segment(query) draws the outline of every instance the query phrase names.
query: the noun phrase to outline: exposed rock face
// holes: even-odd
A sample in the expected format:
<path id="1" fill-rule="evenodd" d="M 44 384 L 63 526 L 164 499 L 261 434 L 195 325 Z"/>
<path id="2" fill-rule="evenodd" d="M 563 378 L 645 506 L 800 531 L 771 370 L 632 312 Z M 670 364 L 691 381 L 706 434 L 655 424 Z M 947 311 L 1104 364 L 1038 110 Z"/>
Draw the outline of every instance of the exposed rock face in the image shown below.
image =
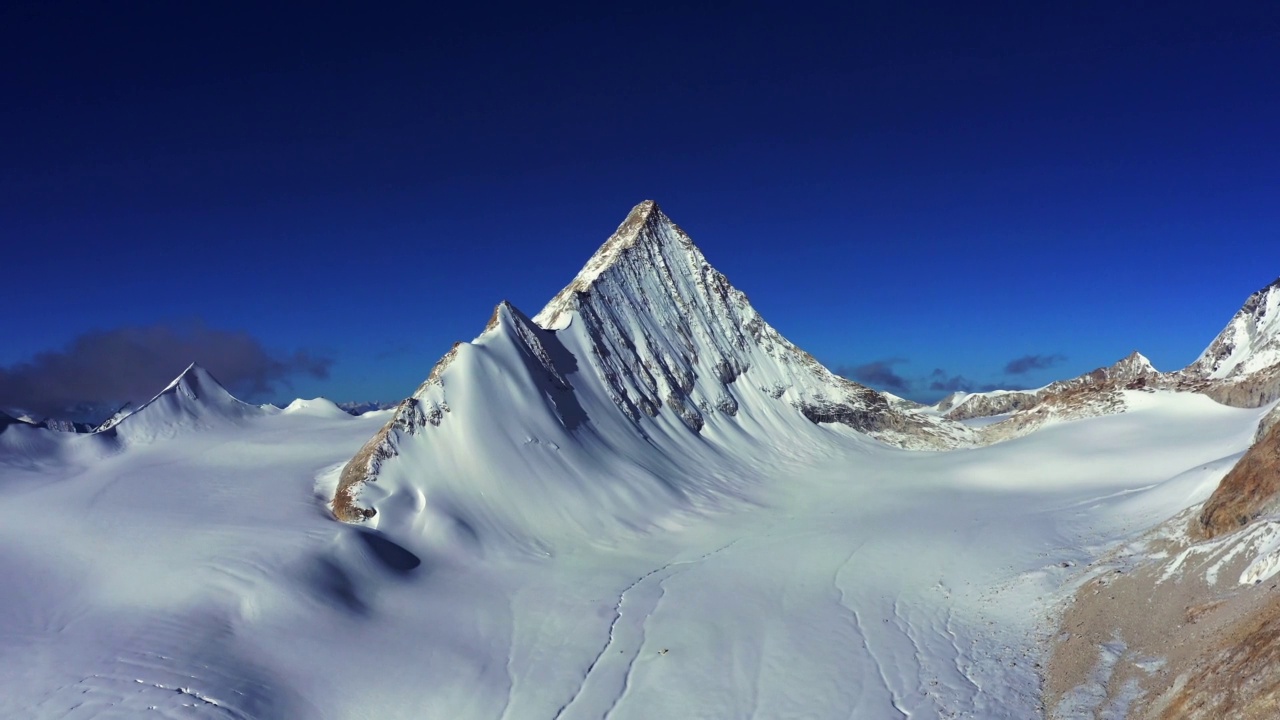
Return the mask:
<path id="1" fill-rule="evenodd" d="M 1259 423 L 1254 439 L 1255 444 L 1261 442 L 1262 438 L 1274 427 L 1280 423 L 1280 404 L 1277 404 Z"/>
<path id="2" fill-rule="evenodd" d="M 1250 448 L 1236 465 L 1223 479 L 1200 513 L 1199 524 L 1202 536 L 1212 538 L 1243 527 L 1263 515 L 1280 508 L 1280 453 L 1280 425 L 1272 425 L 1262 439 Z"/>
<path id="3" fill-rule="evenodd" d="M 1161 698 L 1158 720 L 1218 720 L 1224 718 L 1243 720 L 1269 720 L 1280 716 L 1280 674 L 1274 670 L 1280 666 L 1280 600 L 1273 599 L 1257 610 L 1244 614 L 1236 621 L 1225 626 L 1222 638 L 1192 672 L 1179 679 L 1181 683 Z"/>
<path id="4" fill-rule="evenodd" d="M 1236 407 L 1259 407 L 1280 398 L 1280 278 L 1251 295 L 1226 326 L 1194 362 L 1182 370 L 1167 376 L 1165 385 L 1174 389 L 1203 393 L 1224 404 Z"/>
<path id="5" fill-rule="evenodd" d="M 1280 365 L 1256 371 L 1242 377 L 1219 380 L 1194 381 L 1186 382 L 1176 377 L 1174 387 L 1178 389 L 1188 389 L 1202 393 L 1225 405 L 1245 408 L 1260 407 L 1280 398 Z"/>
<path id="6" fill-rule="evenodd" d="M 1280 362 L 1280 278 L 1251 295 L 1226 326 L 1197 359 L 1182 372 L 1188 376 L 1210 379 L 1226 379 L 1242 377 L 1273 366 Z"/>
<path id="7" fill-rule="evenodd" d="M 1096 385 L 1084 385 L 1042 395 L 1037 403 L 1028 408 L 1016 412 L 1004 421 L 979 429 L 979 437 L 983 443 L 988 444 L 1020 437 L 1034 431 L 1051 421 L 1070 421 L 1121 413 L 1128 409 L 1121 388 L 1109 384 Z"/>
<path id="8" fill-rule="evenodd" d="M 1068 415 L 1075 419 L 1094 415 L 1088 408 L 1090 394 L 1081 390 L 1095 389 L 1110 395 L 1117 389 L 1133 389 L 1158 385 L 1161 375 L 1142 354 L 1135 351 L 1111 366 L 1099 368 L 1072 379 L 1058 381 L 1037 390 L 1023 391 L 999 391 L 976 393 L 966 395 L 954 394 L 939 403 L 938 408 L 946 411 L 945 417 L 956 421 L 1013 413 L 1027 413 L 1048 400 L 1051 406 L 1037 415 L 1043 418 L 1051 414 Z M 1037 424 L 1025 416 L 1014 425 L 1027 426 Z M 1100 408 L 1114 409 L 1114 402 L 1094 403 Z M 1074 409 L 1069 405 L 1074 401 L 1084 402 L 1086 406 Z"/>
<path id="9" fill-rule="evenodd" d="M 960 421 L 975 418 L 996 416 L 1030 408 L 1040 402 L 1040 397 L 1037 393 L 1011 391 L 996 393 L 977 393 L 970 395 L 946 412 L 945 417 L 952 420 Z"/>
<path id="10" fill-rule="evenodd" d="M 1132 388 L 1141 387 L 1159 378 L 1161 374 L 1155 369 L 1147 358 L 1139 352 L 1135 351 L 1111 366 L 1099 368 L 1073 379 L 1052 383 L 1043 390 L 1044 394 L 1060 393 L 1088 386 L 1102 386 L 1122 388 Z"/>
<path id="11" fill-rule="evenodd" d="M 650 200 L 637 205 L 576 276 L 531 320 L 507 302 L 500 304 L 476 343 L 487 349 L 478 356 L 468 342 L 455 346 L 386 426 L 345 466 L 334 502 L 334 513 L 346 521 L 368 517 L 372 509 L 358 508 L 355 500 L 363 483 L 375 480 L 409 438 L 463 414 L 473 418 L 493 410 L 454 400 L 453 384 L 484 370 L 475 364 L 492 352 L 519 357 L 532 392 L 543 395 L 562 428 L 576 428 L 591 420 L 583 408 L 593 404 L 581 393 L 600 392 L 641 438 L 653 434 L 649 422 L 675 418 L 689 433 L 702 434 L 709 421 L 736 422 L 744 407 L 756 408 L 756 415 L 779 413 L 806 418 L 814 424 L 838 423 L 902 447 L 937 449 L 972 444 L 973 436 L 967 427 L 918 413 L 868 388 L 838 376 L 782 336 L 755 311 L 744 294 L 712 267 L 689 237 Z M 495 422 L 517 424 L 521 418 L 496 418 Z"/>
<path id="12" fill-rule="evenodd" d="M 420 401 L 412 397 L 403 401 L 397 408 L 394 417 L 370 439 L 344 467 L 332 503 L 333 512 L 338 519 L 347 522 L 358 522 L 377 514 L 372 508 L 362 508 L 357 505 L 355 495 L 362 483 L 376 476 L 383 462 L 398 455 L 397 442 L 402 435 L 415 435 L 426 423 L 420 409 Z"/>

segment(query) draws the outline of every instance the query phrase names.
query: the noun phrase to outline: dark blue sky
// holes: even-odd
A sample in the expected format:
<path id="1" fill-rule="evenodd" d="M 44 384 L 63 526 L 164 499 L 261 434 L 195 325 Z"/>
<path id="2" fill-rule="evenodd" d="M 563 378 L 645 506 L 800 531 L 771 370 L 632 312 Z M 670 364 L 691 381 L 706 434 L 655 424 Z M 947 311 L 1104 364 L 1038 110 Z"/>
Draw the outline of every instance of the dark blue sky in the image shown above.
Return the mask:
<path id="1" fill-rule="evenodd" d="M 752 5 L 730 12 L 694 6 L 436 8 L 424 3 L 373 10 L 326 4 L 10 2 L 0 8 L 0 233 L 9 301 L 0 314 L 0 377 L 19 378 L 98 347 L 84 338 L 146 337 L 164 384 L 209 333 L 230 333 L 260 348 L 269 365 L 241 385 L 277 388 L 263 399 L 322 394 L 337 399 L 394 399 L 407 395 L 454 340 L 475 337 L 495 303 L 506 297 L 531 315 L 562 286 L 638 200 L 654 197 L 778 329 L 831 367 L 857 368 L 915 397 L 937 397 L 930 383 L 1035 385 L 1091 369 L 1139 348 L 1164 370 L 1192 361 L 1248 295 L 1280 274 L 1280 6 L 1275 3 L 877 3 Z M 1006 373 L 1010 361 L 1039 355 L 1027 373 Z"/>

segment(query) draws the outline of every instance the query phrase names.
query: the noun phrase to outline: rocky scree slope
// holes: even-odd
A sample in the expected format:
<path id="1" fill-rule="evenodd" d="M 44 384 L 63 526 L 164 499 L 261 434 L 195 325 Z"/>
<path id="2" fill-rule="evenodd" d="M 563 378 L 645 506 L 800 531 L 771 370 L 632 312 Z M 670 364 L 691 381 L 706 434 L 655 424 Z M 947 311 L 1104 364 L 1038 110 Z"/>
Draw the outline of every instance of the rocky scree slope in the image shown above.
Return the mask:
<path id="1" fill-rule="evenodd" d="M 985 428 L 979 433 L 982 440 L 989 443 L 1011 438 L 1029 432 L 1050 419 L 1069 420 L 1123 412 L 1125 407 L 1121 390 L 1153 387 L 1159 383 L 1160 374 L 1143 355 L 1135 351 L 1111 366 L 1096 369 L 1072 379 L 1055 382 L 1034 391 L 999 391 L 973 394 L 951 400 L 952 406 L 943 417 L 956 421 L 1012 413 L 1010 418 Z"/>
<path id="2" fill-rule="evenodd" d="M 1226 474 L 1206 503 L 1188 508 L 1136 540 L 1121 545 L 1092 565 L 1062 620 L 1049 665 L 1047 696 L 1051 718 L 1079 718 L 1071 702 L 1060 702 L 1085 687 L 1088 695 L 1133 699 L 1123 717 L 1159 720 L 1259 719 L 1276 717 L 1280 702 L 1280 676 L 1274 671 L 1280 659 L 1280 577 L 1280 503 L 1275 502 L 1280 485 L 1280 430 L 1274 410 L 1260 420 L 1257 440 Z"/>

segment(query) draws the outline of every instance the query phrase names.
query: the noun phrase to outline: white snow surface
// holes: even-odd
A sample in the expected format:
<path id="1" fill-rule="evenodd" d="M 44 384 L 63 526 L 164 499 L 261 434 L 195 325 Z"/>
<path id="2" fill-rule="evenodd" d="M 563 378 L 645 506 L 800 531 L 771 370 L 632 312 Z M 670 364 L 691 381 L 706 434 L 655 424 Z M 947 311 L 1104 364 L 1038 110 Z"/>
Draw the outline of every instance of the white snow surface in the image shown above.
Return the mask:
<path id="1" fill-rule="evenodd" d="M 701 468 L 708 506 L 674 517 L 658 499 L 665 460 L 628 458 L 599 438 L 569 450 L 595 465 L 597 477 L 556 476 L 547 461 L 569 449 L 540 427 L 501 461 L 512 472 L 484 483 L 447 487 L 452 502 L 479 514 L 402 522 L 391 509 L 379 514 L 381 529 L 336 524 L 323 508 L 341 465 L 378 426 L 380 419 L 307 413 L 250 414 L 142 442 L 17 428 L 58 439 L 36 467 L 20 459 L 22 450 L 0 445 L 0 566 L 10 581 L 0 586 L 0 717 L 417 718 L 784 718 L 1031 718 L 1040 716 L 1037 670 L 1059 588 L 1092 553 L 1201 499 L 1213 482 L 1188 486 L 1184 472 L 1242 452 L 1262 411 L 1225 408 L 1199 395 L 1136 393 L 1129 413 L 1054 425 L 1027 437 L 987 448 L 930 453 L 895 450 L 836 425 L 785 452 L 745 433 L 733 440 L 738 455 Z M 584 493 L 610 496 L 618 512 L 588 525 L 572 508 Z M 486 463 L 486 436 L 478 433 L 455 453 Z M 221 396 L 201 378 L 200 386 L 215 407 Z"/>

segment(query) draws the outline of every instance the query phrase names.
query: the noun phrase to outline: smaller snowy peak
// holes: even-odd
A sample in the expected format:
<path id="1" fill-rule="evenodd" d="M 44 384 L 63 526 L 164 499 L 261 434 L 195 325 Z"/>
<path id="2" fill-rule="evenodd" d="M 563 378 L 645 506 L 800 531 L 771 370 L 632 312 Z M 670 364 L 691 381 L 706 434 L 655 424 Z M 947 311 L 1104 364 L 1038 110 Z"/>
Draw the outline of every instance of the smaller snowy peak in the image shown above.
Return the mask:
<path id="1" fill-rule="evenodd" d="M 921 403 L 905 398 L 886 391 L 881 391 L 881 395 L 885 398 L 889 405 L 895 409 L 903 411 L 914 411 L 923 410 L 929 407 Z"/>
<path id="2" fill-rule="evenodd" d="M 1012 413 L 1008 419 L 982 429 L 986 442 L 996 442 L 1027 434 L 1051 421 L 1067 421 L 1125 412 L 1129 406 L 1124 391 L 1164 387 L 1164 378 L 1141 353 L 1134 351 L 1112 365 L 1098 368 L 1071 379 L 1057 381 L 1041 388 L 1023 391 L 999 391 L 988 393 L 975 393 L 957 399 L 944 418 L 960 421 Z"/>
<path id="3" fill-rule="evenodd" d="M 280 411 L 284 414 L 337 418 L 348 418 L 352 416 L 333 402 L 323 397 L 309 399 L 297 398 Z"/>
<path id="4" fill-rule="evenodd" d="M 1161 375 L 1144 355 L 1135 350 L 1124 358 L 1109 366 L 1097 368 L 1074 378 L 1051 383 L 1040 391 L 1040 395 L 1061 394 L 1085 388 L 1121 389 L 1143 387 L 1159 379 Z"/>
<path id="5" fill-rule="evenodd" d="M 1252 294 L 1219 334 L 1194 362 L 1181 372 L 1186 376 L 1210 380 L 1234 379 L 1271 369 L 1280 363 L 1280 277 L 1267 286 Z"/>
<path id="6" fill-rule="evenodd" d="M 1145 356 L 1136 350 L 1110 367 L 1110 377 L 1115 380 L 1128 381 L 1155 376 L 1160 373 Z"/>
<path id="7" fill-rule="evenodd" d="M 147 440 L 175 435 L 184 428 L 205 427 L 220 423 L 265 414 L 260 408 L 243 402 L 233 396 L 206 370 L 194 362 L 158 394 L 106 430 L 131 440 Z"/>

